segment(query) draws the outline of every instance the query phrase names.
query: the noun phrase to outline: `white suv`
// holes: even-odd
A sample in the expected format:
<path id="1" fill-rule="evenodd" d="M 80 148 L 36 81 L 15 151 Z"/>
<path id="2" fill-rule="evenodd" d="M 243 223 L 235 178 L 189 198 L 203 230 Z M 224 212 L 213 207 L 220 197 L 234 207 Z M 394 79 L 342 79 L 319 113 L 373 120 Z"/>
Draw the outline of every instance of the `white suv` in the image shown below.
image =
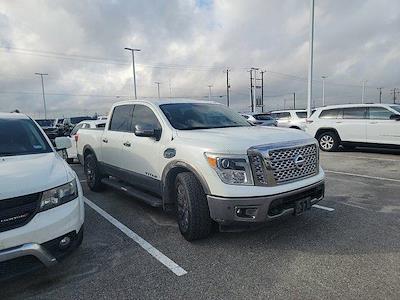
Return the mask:
<path id="1" fill-rule="evenodd" d="M 284 110 L 280 111 L 272 111 L 271 114 L 272 117 L 277 120 L 277 126 L 279 127 L 283 127 L 304 130 L 306 122 L 307 114 L 308 113 L 304 110 Z"/>
<path id="2" fill-rule="evenodd" d="M 46 266 L 51 265 L 81 244 L 83 236 L 84 208 L 82 189 L 76 174 L 69 166 L 57 153 L 41 128 L 32 119 L 22 114 L 12 113 L 0 113 L 0 255 L 0 262 L 14 259 L 24 256 L 34 256 Z M 67 137 L 61 137 L 54 140 L 59 150 L 67 148 L 71 143 Z"/>
<path id="3" fill-rule="evenodd" d="M 400 105 L 390 104 L 350 104 L 346 105 L 341 105 L 329 106 L 317 109 L 310 119 L 307 120 L 306 132 L 317 138 L 321 149 L 325 151 L 336 151 L 340 145 L 350 148 L 358 146 L 396 148 L 400 148 Z"/>

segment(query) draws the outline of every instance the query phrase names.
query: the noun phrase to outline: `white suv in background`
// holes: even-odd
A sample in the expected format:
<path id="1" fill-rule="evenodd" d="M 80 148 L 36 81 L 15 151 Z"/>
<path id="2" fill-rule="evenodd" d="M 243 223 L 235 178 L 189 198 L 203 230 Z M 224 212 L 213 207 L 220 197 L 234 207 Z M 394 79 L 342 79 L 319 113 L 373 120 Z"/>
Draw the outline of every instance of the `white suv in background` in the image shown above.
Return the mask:
<path id="1" fill-rule="evenodd" d="M 325 151 L 336 151 L 340 145 L 350 148 L 358 146 L 394 148 L 400 148 L 400 105 L 390 104 L 350 104 L 346 105 L 338 105 L 325 107 L 316 109 L 315 113 L 307 121 L 306 131 L 318 140 L 321 149 Z"/>
<path id="2" fill-rule="evenodd" d="M 277 120 L 277 126 L 279 127 L 283 127 L 304 130 L 306 122 L 307 114 L 306 110 L 283 110 L 279 111 L 273 111 L 270 113 L 273 118 Z"/>

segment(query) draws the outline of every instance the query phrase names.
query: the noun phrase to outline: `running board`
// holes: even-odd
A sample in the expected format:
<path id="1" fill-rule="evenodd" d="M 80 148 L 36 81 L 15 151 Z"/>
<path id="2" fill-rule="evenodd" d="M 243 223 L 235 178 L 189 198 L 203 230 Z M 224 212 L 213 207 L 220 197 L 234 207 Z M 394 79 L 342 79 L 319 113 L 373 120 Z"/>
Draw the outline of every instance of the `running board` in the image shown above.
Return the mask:
<path id="1" fill-rule="evenodd" d="M 161 207 L 163 206 L 162 199 L 144 192 L 135 188 L 130 185 L 111 178 L 105 178 L 101 181 L 105 184 L 113 188 L 117 189 L 126 193 L 131 196 L 135 197 L 149 205 L 155 207 Z"/>

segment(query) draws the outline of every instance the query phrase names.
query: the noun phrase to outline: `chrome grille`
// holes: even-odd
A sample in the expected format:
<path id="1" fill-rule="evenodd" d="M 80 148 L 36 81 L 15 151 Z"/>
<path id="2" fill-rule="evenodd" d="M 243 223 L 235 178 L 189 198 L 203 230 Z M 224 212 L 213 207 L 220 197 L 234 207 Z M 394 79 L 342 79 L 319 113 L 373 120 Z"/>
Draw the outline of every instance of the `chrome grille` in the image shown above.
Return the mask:
<path id="1" fill-rule="evenodd" d="M 257 185 L 265 185 L 272 186 L 298 180 L 300 179 L 318 174 L 319 170 L 319 158 L 318 147 L 313 141 L 307 140 L 307 143 L 294 142 L 287 145 L 278 145 L 280 144 L 260 146 L 250 148 L 248 152 L 252 168 L 254 180 Z"/>
<path id="2" fill-rule="evenodd" d="M 268 152 L 270 165 L 272 169 L 273 175 L 277 184 L 302 178 L 317 174 L 318 172 L 318 150 L 316 144 L 312 144 L 303 146 L 285 149 L 280 149 L 272 150 Z M 300 167 L 295 163 L 296 158 L 300 156 L 304 159 Z"/>

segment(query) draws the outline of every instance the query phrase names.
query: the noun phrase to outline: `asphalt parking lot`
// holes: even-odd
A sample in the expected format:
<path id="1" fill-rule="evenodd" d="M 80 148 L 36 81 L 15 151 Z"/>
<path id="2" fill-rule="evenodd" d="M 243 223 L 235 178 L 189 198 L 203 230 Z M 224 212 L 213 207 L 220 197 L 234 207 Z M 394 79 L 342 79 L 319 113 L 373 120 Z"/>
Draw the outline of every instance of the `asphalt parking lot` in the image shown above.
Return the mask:
<path id="1" fill-rule="evenodd" d="M 189 243 L 181 237 L 173 216 L 145 205 L 123 194 L 110 189 L 100 193 L 92 193 L 85 185 L 81 165 L 72 165 L 82 180 L 85 195 L 91 205 L 86 205 L 85 237 L 82 246 L 70 256 L 51 269 L 41 268 L 21 275 L 13 274 L 14 270 L 4 272 L 0 284 L 1 298 L 86 299 L 112 298 L 155 299 L 188 298 L 196 299 L 291 298 L 400 298 L 400 153 L 380 153 L 365 150 L 349 152 L 321 153 L 322 166 L 326 171 L 326 197 L 318 207 L 299 217 L 288 217 L 275 221 L 256 231 L 236 233 L 216 233 L 209 239 Z"/>

